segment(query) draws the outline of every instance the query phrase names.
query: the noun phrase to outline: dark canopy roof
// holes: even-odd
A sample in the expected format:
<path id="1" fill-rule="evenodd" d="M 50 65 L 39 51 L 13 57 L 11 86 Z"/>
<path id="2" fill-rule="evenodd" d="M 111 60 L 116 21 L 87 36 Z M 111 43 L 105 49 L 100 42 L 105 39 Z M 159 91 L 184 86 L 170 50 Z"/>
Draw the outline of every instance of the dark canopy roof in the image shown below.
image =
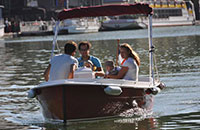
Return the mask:
<path id="1" fill-rule="evenodd" d="M 114 5 L 106 5 L 98 6 L 82 7 L 67 9 L 65 9 L 58 14 L 58 19 L 61 20 L 73 18 L 88 17 L 105 16 L 123 15 L 128 14 L 151 14 L 152 12 L 152 8 L 147 4 L 142 4 L 138 3 L 136 4 L 132 4 Z"/>

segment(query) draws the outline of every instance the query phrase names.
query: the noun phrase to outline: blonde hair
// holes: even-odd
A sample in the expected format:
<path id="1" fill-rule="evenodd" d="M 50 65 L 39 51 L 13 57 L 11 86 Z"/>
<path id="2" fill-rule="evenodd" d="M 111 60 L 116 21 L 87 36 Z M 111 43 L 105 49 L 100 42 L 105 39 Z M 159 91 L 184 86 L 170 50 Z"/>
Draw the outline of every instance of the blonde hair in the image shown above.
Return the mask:
<path id="1" fill-rule="evenodd" d="M 138 55 L 132 48 L 128 43 L 124 43 L 120 45 L 120 48 L 125 48 L 126 50 L 130 52 L 129 55 L 129 57 L 132 57 L 136 62 L 139 67 L 140 63 L 140 59 Z"/>

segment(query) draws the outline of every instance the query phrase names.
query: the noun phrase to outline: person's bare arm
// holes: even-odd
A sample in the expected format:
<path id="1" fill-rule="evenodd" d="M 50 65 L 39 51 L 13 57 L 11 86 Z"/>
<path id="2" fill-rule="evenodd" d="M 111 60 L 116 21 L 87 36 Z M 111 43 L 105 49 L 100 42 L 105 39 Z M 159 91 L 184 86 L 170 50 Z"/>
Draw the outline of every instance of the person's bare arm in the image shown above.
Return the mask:
<path id="1" fill-rule="evenodd" d="M 106 74 L 102 71 L 98 72 L 95 72 L 95 76 L 97 76 L 104 77 L 105 75 Z"/>
<path id="2" fill-rule="evenodd" d="M 51 66 L 51 64 L 49 64 L 44 73 L 45 82 L 46 81 L 50 80 L 49 79 L 49 74 Z"/>
<path id="3" fill-rule="evenodd" d="M 68 79 L 73 79 L 74 77 L 74 73 L 77 67 L 75 64 L 72 64 L 70 68 L 70 72 L 68 76 Z"/>
<path id="4" fill-rule="evenodd" d="M 105 78 L 119 79 L 122 79 L 128 71 L 129 68 L 127 67 L 122 67 L 118 74 L 116 75 L 106 75 Z"/>
<path id="5" fill-rule="evenodd" d="M 105 75 L 105 73 L 103 69 L 101 68 L 103 67 L 97 67 L 96 69 L 95 76 L 97 76 L 104 77 Z"/>

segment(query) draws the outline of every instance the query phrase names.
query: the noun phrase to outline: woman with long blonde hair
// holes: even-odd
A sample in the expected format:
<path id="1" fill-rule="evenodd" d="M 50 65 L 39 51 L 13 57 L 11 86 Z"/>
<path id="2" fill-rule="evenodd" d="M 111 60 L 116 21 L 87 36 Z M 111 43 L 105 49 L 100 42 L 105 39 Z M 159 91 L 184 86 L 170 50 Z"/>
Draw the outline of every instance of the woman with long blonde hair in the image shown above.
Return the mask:
<path id="1" fill-rule="evenodd" d="M 128 43 L 124 43 L 120 45 L 120 52 L 121 56 L 124 60 L 121 63 L 121 69 L 118 74 L 119 75 L 108 75 L 105 77 L 110 78 L 119 79 L 134 80 L 138 80 L 138 76 L 140 63 L 140 59 L 138 55 L 132 48 Z"/>

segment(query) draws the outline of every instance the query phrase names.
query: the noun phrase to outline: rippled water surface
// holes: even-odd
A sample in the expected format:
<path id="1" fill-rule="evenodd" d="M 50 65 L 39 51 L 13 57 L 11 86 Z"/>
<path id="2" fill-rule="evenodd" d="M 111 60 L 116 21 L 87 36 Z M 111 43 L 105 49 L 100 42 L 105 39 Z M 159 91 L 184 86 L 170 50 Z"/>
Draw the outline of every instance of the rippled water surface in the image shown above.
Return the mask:
<path id="1" fill-rule="evenodd" d="M 88 130 L 132 130 L 171 129 L 175 130 L 190 129 L 200 129 L 200 55 L 200 26 L 190 26 L 186 27 L 160 28 L 155 28 L 153 37 L 153 41 L 155 46 L 156 60 L 161 80 L 168 86 L 162 92 L 155 96 L 154 103 L 153 114 L 139 116 L 126 118 L 122 118 L 92 122 L 77 123 L 66 126 L 59 124 L 48 123 L 44 122 L 43 118 L 40 111 L 38 103 L 35 99 L 27 99 L 27 91 L 44 81 L 43 73 L 48 64 L 51 51 L 52 36 L 40 37 L 25 37 L 1 40 L 0 43 L 0 122 L 0 129 L 43 129 L 53 130 L 57 129 Z M 120 38 L 120 42 L 128 42 L 140 56 L 141 60 L 140 75 L 148 75 L 148 49 L 147 30 L 130 30 L 128 31 L 122 31 L 102 32 L 90 34 L 68 35 L 63 35 L 58 37 L 59 41 L 58 43 L 62 51 L 65 40 L 73 40 L 77 41 L 84 40 L 90 40 L 93 46 L 92 47 L 91 54 L 99 57 L 103 64 L 105 60 L 110 59 L 115 60 L 117 40 L 116 39 Z M 75 56 L 79 56 L 78 52 Z"/>

